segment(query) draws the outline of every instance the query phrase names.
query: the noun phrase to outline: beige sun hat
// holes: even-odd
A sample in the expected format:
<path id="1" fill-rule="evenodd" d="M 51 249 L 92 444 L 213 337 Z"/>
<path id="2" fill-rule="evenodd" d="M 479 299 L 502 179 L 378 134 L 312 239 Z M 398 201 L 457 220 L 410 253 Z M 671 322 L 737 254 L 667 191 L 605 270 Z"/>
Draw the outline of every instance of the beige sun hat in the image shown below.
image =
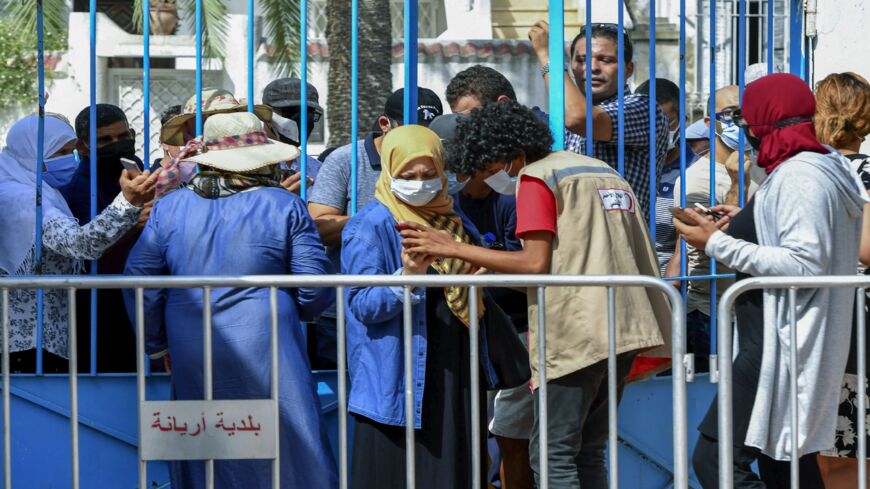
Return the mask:
<path id="1" fill-rule="evenodd" d="M 218 113 L 208 118 L 204 125 L 204 136 L 205 146 L 202 153 L 184 159 L 219 170 L 239 173 L 250 172 L 268 166 L 284 162 L 289 162 L 299 157 L 300 151 L 294 146 L 269 139 L 264 130 L 263 124 L 254 114 L 246 112 L 237 112 L 233 113 Z"/>
<path id="2" fill-rule="evenodd" d="M 228 90 L 213 88 L 205 88 L 202 92 L 202 113 L 204 118 L 219 113 L 243 112 L 247 110 L 247 104 L 243 101 L 239 101 Z M 196 117 L 196 95 L 188 99 L 184 106 L 181 114 L 172 118 L 163 125 L 160 134 L 160 142 L 166 144 L 174 146 L 185 146 L 185 127 L 189 121 Z M 262 122 L 270 122 L 272 117 L 272 111 L 267 105 L 254 105 L 254 113 Z"/>

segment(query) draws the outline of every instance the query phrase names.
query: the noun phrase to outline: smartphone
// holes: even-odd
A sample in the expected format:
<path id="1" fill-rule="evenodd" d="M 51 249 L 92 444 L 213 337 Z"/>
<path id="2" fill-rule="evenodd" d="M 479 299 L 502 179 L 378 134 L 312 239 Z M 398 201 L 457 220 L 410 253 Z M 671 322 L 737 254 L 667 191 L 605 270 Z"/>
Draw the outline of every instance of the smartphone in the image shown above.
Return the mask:
<path id="1" fill-rule="evenodd" d="M 298 173 L 298 170 L 288 169 L 283 168 L 279 170 L 280 174 L 280 178 L 282 181 L 287 178 Z"/>
<path id="2" fill-rule="evenodd" d="M 125 169 L 126 169 L 130 178 L 134 178 L 140 174 L 141 174 L 141 170 L 136 162 L 126 158 L 120 158 L 120 161 Z"/>
<path id="3" fill-rule="evenodd" d="M 718 214 L 714 212 L 710 209 L 699 203 L 695 203 L 695 207 L 697 208 L 703 213 L 712 217 L 713 217 L 714 221 L 717 221 L 723 217 L 721 214 Z"/>
<path id="4" fill-rule="evenodd" d="M 678 207 L 672 207 L 668 209 L 673 216 L 673 217 L 677 219 L 683 223 L 692 226 L 698 225 L 686 211 L 685 209 Z"/>

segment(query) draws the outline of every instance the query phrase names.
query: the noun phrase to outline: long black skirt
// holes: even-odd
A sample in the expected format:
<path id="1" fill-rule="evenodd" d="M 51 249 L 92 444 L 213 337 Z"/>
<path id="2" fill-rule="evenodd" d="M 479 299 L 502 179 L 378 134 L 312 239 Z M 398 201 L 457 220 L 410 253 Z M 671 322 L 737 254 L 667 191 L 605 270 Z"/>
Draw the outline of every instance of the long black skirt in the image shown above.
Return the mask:
<path id="1" fill-rule="evenodd" d="M 451 314 L 444 299 L 443 289 L 429 288 L 427 292 L 427 330 L 428 344 L 425 387 L 423 398 L 422 428 L 415 431 L 415 459 L 416 487 L 420 489 L 462 489 L 472 487 L 471 410 L 470 354 L 468 329 Z M 354 489 L 379 489 L 404 487 L 406 481 L 405 458 L 405 427 L 384 425 L 357 414 L 354 435 L 350 486 Z M 482 470 L 485 475 L 485 434 L 486 430 L 484 384 L 481 378 L 482 417 L 480 418 L 482 449 L 476 456 L 480 457 Z M 482 487 L 486 487 L 485 477 L 481 477 Z"/>

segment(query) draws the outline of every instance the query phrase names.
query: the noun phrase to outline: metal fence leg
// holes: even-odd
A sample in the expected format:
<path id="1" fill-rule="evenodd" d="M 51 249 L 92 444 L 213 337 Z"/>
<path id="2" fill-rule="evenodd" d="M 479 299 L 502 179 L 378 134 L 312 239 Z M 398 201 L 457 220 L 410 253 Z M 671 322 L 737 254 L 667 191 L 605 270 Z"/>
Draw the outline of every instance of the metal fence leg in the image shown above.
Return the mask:
<path id="1" fill-rule="evenodd" d="M 203 378 L 204 396 L 204 400 L 208 401 L 212 400 L 213 395 L 212 368 L 213 364 L 212 359 L 212 313 L 210 301 L 210 287 L 203 287 L 202 291 L 203 297 L 203 360 L 204 374 Z M 205 484 L 208 489 L 214 489 L 214 460 L 210 459 L 205 461 Z"/>
<path id="2" fill-rule="evenodd" d="M 719 375 L 718 386 L 718 443 L 719 487 L 727 489 L 733 487 L 733 425 L 732 394 L 732 350 L 731 303 L 727 303 L 729 307 L 723 307 L 719 317 L 719 326 L 717 330 L 718 340 Z"/>
<path id="3" fill-rule="evenodd" d="M 858 452 L 857 456 L 858 468 L 858 489 L 867 489 L 866 444 L 867 427 L 866 422 L 866 363 L 866 316 L 865 312 L 866 298 L 865 289 L 856 289 L 856 310 L 857 332 L 856 338 L 857 350 L 858 404 L 857 408 L 858 416 Z"/>
<path id="4" fill-rule="evenodd" d="M 798 384 L 797 380 L 798 374 L 796 308 L 796 288 L 788 289 L 789 308 L 790 362 L 789 360 L 790 378 L 791 432 L 791 454 L 790 469 L 791 489 L 799 489 L 799 455 L 798 444 L 799 414 L 798 395 L 797 388 Z"/>
<path id="5" fill-rule="evenodd" d="M 469 341 L 470 355 L 471 414 L 471 423 L 472 485 L 472 489 L 481 489 L 481 453 L 480 398 L 479 339 L 478 334 L 479 330 L 478 313 L 478 287 L 470 287 L 469 291 L 470 311 Z"/>
<path id="6" fill-rule="evenodd" d="M 144 290 L 138 287 L 135 291 L 136 340 L 137 356 L 137 409 L 139 417 L 139 426 L 142 426 L 142 419 L 144 415 L 142 404 L 145 400 L 145 369 L 146 359 L 144 332 Z M 147 486 L 147 464 L 142 455 L 141 432 L 138 447 L 138 471 L 139 489 L 145 489 Z"/>
<path id="7" fill-rule="evenodd" d="M 337 360 L 339 436 L 339 489 L 348 489 L 348 461 L 347 390 L 346 323 L 344 304 L 344 287 L 337 287 L 336 292 L 337 334 Z"/>
<path id="8" fill-rule="evenodd" d="M 406 440 L 406 488 L 415 489 L 415 419 L 414 396 L 413 353 L 413 316 L 410 287 L 404 286 L 404 302 L 403 335 L 405 386 L 405 418 Z"/>
<path id="9" fill-rule="evenodd" d="M 2 383 L 3 435 L 3 466 L 4 488 L 11 489 L 11 426 L 10 403 L 10 390 L 11 386 L 10 382 L 9 339 L 9 289 L 3 288 L 0 292 L 0 314 L 2 314 L 2 355 Z"/>
<path id="10" fill-rule="evenodd" d="M 688 373 L 691 369 L 691 361 L 693 357 L 686 354 L 686 337 L 685 310 L 680 293 L 673 289 L 667 289 L 672 307 L 672 363 L 673 429 L 674 463 L 674 489 L 688 489 L 688 432 L 687 409 L 687 389 Z M 679 362 L 684 358 L 688 360 L 686 364 Z"/>
<path id="11" fill-rule="evenodd" d="M 539 460 L 539 471 L 540 489 L 549 489 L 548 431 L 547 400 L 546 346 L 545 292 L 545 287 L 537 287 L 538 321 L 538 347 L 539 399 Z"/>
<path id="12" fill-rule="evenodd" d="M 278 404 L 279 402 L 279 348 L 278 301 L 278 289 L 272 286 L 269 291 L 270 311 L 270 334 L 271 340 L 270 344 L 271 348 L 270 354 L 271 372 L 271 397 L 275 403 L 274 416 L 275 427 L 278 431 L 275 441 L 275 459 L 273 460 L 272 471 L 273 488 L 278 489 L 280 485 L 280 412 Z"/>
<path id="13" fill-rule="evenodd" d="M 618 488 L 618 441 L 617 408 L 618 404 L 617 387 L 616 326 L 615 291 L 614 287 L 607 287 L 608 313 L 608 411 L 609 441 L 608 445 L 610 488 Z"/>
<path id="14" fill-rule="evenodd" d="M 77 377 L 78 373 L 77 364 L 77 320 L 75 312 L 76 308 L 76 288 L 69 288 L 67 293 L 68 299 L 68 309 L 69 313 L 68 322 L 68 340 L 70 407 L 71 455 L 71 465 L 72 485 L 73 489 L 78 489 L 80 480 L 79 465 L 79 440 L 78 417 L 78 394 Z"/>

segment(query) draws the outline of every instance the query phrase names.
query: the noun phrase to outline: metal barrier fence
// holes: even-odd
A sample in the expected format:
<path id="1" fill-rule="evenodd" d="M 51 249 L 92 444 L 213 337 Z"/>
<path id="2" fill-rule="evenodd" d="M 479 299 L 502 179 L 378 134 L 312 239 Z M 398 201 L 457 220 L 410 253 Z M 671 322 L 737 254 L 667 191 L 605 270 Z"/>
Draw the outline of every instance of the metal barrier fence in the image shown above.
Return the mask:
<path id="1" fill-rule="evenodd" d="M 866 413 L 866 358 L 865 289 L 870 288 L 870 276 L 828 276 L 824 277 L 761 277 L 742 280 L 729 288 L 722 297 L 719 307 L 719 322 L 718 337 L 720 352 L 718 387 L 719 488 L 733 488 L 733 437 L 732 374 L 732 310 L 738 297 L 751 290 L 768 289 L 786 289 L 788 293 L 789 353 L 789 372 L 799 372 L 797 345 L 797 316 L 796 298 L 798 289 L 821 289 L 844 288 L 856 289 L 856 303 L 854 319 L 857 323 L 857 372 L 858 381 L 857 396 L 857 412 Z M 797 375 L 790 375 L 790 432 L 791 436 L 790 477 L 792 489 L 799 489 L 799 457 L 794 456 L 798 447 L 800 419 L 798 411 L 798 396 Z M 859 413 L 858 420 L 858 488 L 867 489 L 867 450 L 866 441 L 867 429 L 865 415 Z M 776 318 L 765 318 L 765 328 L 772 321 Z M 742 444 L 742 439 L 735 442 Z"/>
<path id="2" fill-rule="evenodd" d="M 601 276 L 505 275 L 501 276 L 313 276 L 292 277 L 260 276 L 236 277 L 128 277 L 102 278 L 68 277 L 0 278 L 0 310 L 2 314 L 3 448 L 4 487 L 11 488 L 11 431 L 9 353 L 9 290 L 14 289 L 67 289 L 71 308 L 75 305 L 75 290 L 79 288 L 112 289 L 135 289 L 135 319 L 137 335 L 137 385 L 140 433 L 139 456 L 139 488 L 146 487 L 146 460 L 182 459 L 186 453 L 191 458 L 206 459 L 206 481 L 209 488 L 214 487 L 213 460 L 223 458 L 271 458 L 273 462 L 273 487 L 279 487 L 280 453 L 278 449 L 278 317 L 277 288 L 336 287 L 338 304 L 343 304 L 345 288 L 353 286 L 382 287 L 404 287 L 403 334 L 405 379 L 413 378 L 411 343 L 413 318 L 411 290 L 416 287 L 470 286 L 471 321 L 469 334 L 471 391 L 479 394 L 479 328 L 476 307 L 480 287 L 522 287 L 536 290 L 538 301 L 540 456 L 545 461 L 540 470 L 541 489 L 548 489 L 547 451 L 546 314 L 543 301 L 546 287 L 606 287 L 608 292 L 608 332 L 609 466 L 611 487 L 618 487 L 617 432 L 617 405 L 615 287 L 642 287 L 660 291 L 669 299 L 672 314 L 674 488 L 688 489 L 688 440 L 686 403 L 685 320 L 682 300 L 678 291 L 661 280 L 646 276 Z M 249 411 L 255 410 L 266 427 L 274 426 L 275 439 L 265 436 L 244 446 L 246 457 L 211 440 L 209 446 L 185 445 L 185 451 L 143 432 L 146 425 L 145 417 L 155 409 L 178 410 L 200 413 L 208 402 L 219 403 L 222 411 L 229 412 L 239 407 L 231 401 L 212 401 L 211 290 L 220 287 L 270 288 L 271 399 L 267 401 L 234 401 Z M 203 292 L 204 401 L 146 401 L 145 392 L 144 289 L 200 288 Z M 344 307 L 338 307 L 339 480 L 341 489 L 348 485 L 346 325 Z M 78 414 L 75 315 L 71 313 L 69 320 L 72 488 L 79 488 Z M 406 381 L 405 396 L 406 468 L 408 489 L 415 487 L 414 445 L 413 388 Z M 481 458 L 480 413 L 480 397 L 474 394 L 471 399 L 472 425 L 472 473 L 474 489 L 480 489 Z M 161 420 L 155 422 L 162 430 Z"/>

